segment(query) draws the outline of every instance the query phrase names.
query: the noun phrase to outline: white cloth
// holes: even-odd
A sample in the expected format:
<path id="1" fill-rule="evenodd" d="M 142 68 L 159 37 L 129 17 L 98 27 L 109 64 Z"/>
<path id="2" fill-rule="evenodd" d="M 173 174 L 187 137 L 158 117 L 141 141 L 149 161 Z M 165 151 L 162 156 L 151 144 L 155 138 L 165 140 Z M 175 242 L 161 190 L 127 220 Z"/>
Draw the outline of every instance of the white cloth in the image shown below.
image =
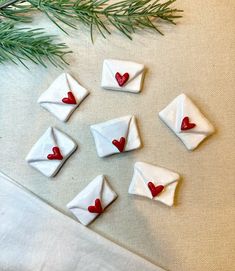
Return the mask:
<path id="1" fill-rule="evenodd" d="M 194 150 L 203 140 L 214 132 L 214 128 L 212 125 L 205 117 L 196 106 L 185 94 L 181 94 L 175 98 L 172 102 L 159 113 L 160 118 L 164 121 L 169 128 L 178 136 L 189 150 Z"/>
<path id="2" fill-rule="evenodd" d="M 104 157 L 113 154 L 136 149 L 140 147 L 141 143 L 136 123 L 135 116 L 126 116 L 122 117 L 97 124 L 93 125 L 90 127 L 96 144 L 97 152 L 100 157 Z"/>
<path id="3" fill-rule="evenodd" d="M 141 91 L 144 74 L 144 70 L 145 68 L 143 64 L 139 64 L 134 62 L 128 61 L 109 59 L 105 60 L 104 61 L 103 66 L 102 79 L 101 86 L 105 89 L 116 90 L 121 91 L 132 92 L 137 93 Z M 122 84 L 120 85 L 117 78 L 117 74 L 122 82 Z M 122 80 L 124 75 L 128 75 L 127 76 L 123 82 Z"/>
<path id="4" fill-rule="evenodd" d="M 55 80 L 46 91 L 42 93 L 38 100 L 38 102 L 42 107 L 46 109 L 50 112 L 61 121 L 67 121 L 70 116 L 73 112 L 86 97 L 89 93 L 89 91 L 80 85 L 71 75 L 67 73 L 63 73 L 55 79 Z"/>
<path id="5" fill-rule="evenodd" d="M 142 258 L 124 249 L 84 227 L 72 219 L 59 212 L 42 201 L 33 194 L 19 186 L 12 180 L 0 173 L 0 267 L 0 271 L 87 271 L 92 271 L 96 270 L 103 271 L 126 271 L 128 266 L 128 271 L 144 270 L 145 271 L 163 271 L 163 269 L 154 265 Z"/>
<path id="6" fill-rule="evenodd" d="M 67 204 L 67 208 L 73 213 L 82 224 L 87 225 L 93 221 L 99 214 L 98 212 L 90 212 L 89 209 L 90 206 L 96 206 L 95 202 L 99 199 L 102 209 L 105 209 L 112 202 L 117 198 L 117 194 L 112 190 L 106 179 L 104 175 L 99 175 L 86 186 L 72 201 Z"/>
<path id="7" fill-rule="evenodd" d="M 77 145 L 74 140 L 72 140 L 69 136 L 64 133 L 53 127 L 49 127 L 46 131 L 34 145 L 28 154 L 26 158 L 27 163 L 31 166 L 36 169 L 47 177 L 51 177 L 55 176 L 66 160 L 76 149 Z M 57 154 L 59 151 L 60 159 L 57 159 L 57 157 L 50 159 L 50 156 L 56 156 L 55 148 L 57 148 Z"/>
<path id="8" fill-rule="evenodd" d="M 174 202 L 174 198 L 175 192 L 178 182 L 180 178 L 179 174 L 164 168 L 160 167 L 154 166 L 150 164 L 142 162 L 136 162 L 134 166 L 134 172 L 133 177 L 131 183 L 129 187 L 128 193 L 143 196 L 160 202 L 165 204 L 169 206 L 173 206 Z M 153 190 L 156 194 L 152 193 L 150 188 L 152 184 Z M 156 189 L 161 188 L 157 193 Z"/>

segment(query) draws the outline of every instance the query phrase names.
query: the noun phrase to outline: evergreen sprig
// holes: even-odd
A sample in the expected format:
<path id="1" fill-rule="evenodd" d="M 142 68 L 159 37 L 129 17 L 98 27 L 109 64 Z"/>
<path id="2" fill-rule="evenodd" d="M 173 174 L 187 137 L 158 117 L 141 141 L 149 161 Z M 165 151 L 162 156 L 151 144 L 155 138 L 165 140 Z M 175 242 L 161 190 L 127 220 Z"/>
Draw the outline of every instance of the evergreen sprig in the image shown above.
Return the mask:
<path id="1" fill-rule="evenodd" d="M 63 63 L 65 63 L 64 56 L 69 53 L 68 48 L 64 43 L 54 43 L 53 40 L 54 37 L 50 35 L 46 35 L 44 31 L 40 28 L 36 29 L 20 28 L 19 29 L 15 28 L 13 24 L 8 22 L 9 23 L 2 22 L 0 25 L 0 64 L 6 61 L 10 61 L 16 64 L 19 62 L 26 66 L 25 61 L 29 60 L 37 64 L 41 64 L 46 68 L 45 59 L 49 60 L 54 66 L 62 67 Z"/>
<path id="2" fill-rule="evenodd" d="M 101 34 L 105 37 L 105 33 L 111 34 L 109 27 L 111 25 L 130 39 L 132 39 L 131 35 L 139 28 L 148 28 L 153 29 L 162 34 L 163 34 L 159 29 L 156 24 L 158 19 L 167 21 L 175 25 L 174 19 L 182 17 L 179 14 L 181 10 L 169 8 L 176 0 L 169 0 L 163 3 L 160 3 L 160 0 L 156 0 L 153 2 L 149 0 L 126 0 L 112 4 L 108 5 L 109 0 L 78 0 L 74 5 L 74 10 L 77 15 L 77 19 L 90 26 L 91 32 L 91 38 L 93 31 L 93 26 L 95 26 Z"/>
<path id="3" fill-rule="evenodd" d="M 74 4 L 73 0 L 27 0 L 32 6 L 42 12 L 58 27 L 63 31 L 66 32 L 63 28 L 60 23 L 67 25 L 72 28 L 76 29 L 76 23 L 74 20 L 75 15 L 73 9 Z"/>
<path id="4" fill-rule="evenodd" d="M 43 13 L 58 27 L 65 32 L 63 24 L 76 29 L 79 21 L 89 27 L 92 41 L 95 27 L 103 37 L 111 33 L 113 28 L 120 32 L 130 39 L 132 39 L 132 34 L 139 29 L 152 29 L 163 35 L 159 27 L 159 22 L 164 21 L 175 24 L 175 19 L 180 18 L 182 10 L 171 7 L 176 0 L 165 0 L 165 2 L 158 0 L 125 0 L 116 3 L 110 4 L 110 0 L 0 0 L 0 30 L 8 27 L 8 35 L 12 34 L 13 39 L 19 37 L 22 30 L 17 30 L 10 24 L 3 21 L 7 18 L 15 21 L 28 22 L 32 21 L 30 15 L 31 11 L 37 10 Z M 56 64 L 52 58 L 53 55 L 62 59 L 66 48 L 65 44 L 53 44 L 52 36 L 44 36 L 44 32 L 37 30 L 26 30 L 25 28 L 22 38 L 27 37 L 27 32 L 30 31 L 26 45 L 32 49 L 36 38 L 37 50 L 37 58 L 35 55 L 31 58 L 37 63 L 44 64 L 43 58 L 47 57 L 52 63 Z M 14 53 L 5 52 L 6 49 L 1 38 L 4 34 L 0 33 L 0 63 L 8 59 L 13 60 L 9 57 Z M 18 49 L 19 56 L 23 53 L 24 58 L 30 59 L 30 55 L 29 51 L 19 52 L 22 49 Z M 49 56 L 44 50 L 40 50 L 40 42 L 43 48 L 48 48 Z M 9 37 L 5 36 L 5 43 Z M 22 56 L 17 59 L 23 61 Z M 31 52 L 36 52 L 32 50 Z"/>

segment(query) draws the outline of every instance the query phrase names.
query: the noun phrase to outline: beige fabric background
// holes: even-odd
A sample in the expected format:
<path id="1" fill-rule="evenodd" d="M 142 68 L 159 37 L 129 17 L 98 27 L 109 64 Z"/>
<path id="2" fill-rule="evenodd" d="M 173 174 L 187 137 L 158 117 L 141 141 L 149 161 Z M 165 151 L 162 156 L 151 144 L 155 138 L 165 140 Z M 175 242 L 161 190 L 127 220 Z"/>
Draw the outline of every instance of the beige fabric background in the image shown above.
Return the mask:
<path id="1" fill-rule="evenodd" d="M 175 271 L 218 271 L 235 269 L 234 256 L 235 197 L 234 176 L 234 127 L 235 43 L 235 0 L 188 1 L 178 0 L 176 6 L 185 10 L 184 17 L 176 27 L 167 25 L 161 27 L 165 33 L 164 37 L 148 32 L 136 34 L 132 42 L 116 33 L 106 40 L 98 36 L 93 46 L 90 40 L 88 31 L 84 28 L 67 36 L 60 33 L 45 17 L 35 16 L 35 26 L 45 26 L 50 32 L 59 34 L 61 39 L 69 44 L 75 53 L 67 59 L 72 63 L 66 70 L 91 91 L 90 95 L 75 112 L 66 124 L 61 123 L 36 103 L 38 97 L 62 71 L 51 66 L 47 69 L 34 66 L 28 71 L 20 66 L 16 67 L 10 64 L 0 67 L 0 169 L 37 194 L 49 203 L 66 212 L 65 205 L 98 174 L 105 173 L 119 197 L 105 213 L 89 227 L 93 230 L 168 270 Z M 216 127 L 217 132 L 193 152 L 188 152 L 183 145 L 157 117 L 157 113 L 177 95 L 182 92 L 187 93 Z M 182 175 L 182 181 L 177 191 L 175 207 L 169 208 L 149 200 L 128 195 L 127 191 L 132 175 L 134 161 L 145 161 L 177 171 Z M 57 176 L 51 180 L 44 177 L 25 164 L 24 159 L 31 147 L 50 125 L 54 125 L 72 136 L 79 145 L 79 149 L 66 163 Z M 127 114 L 136 114 L 143 145 L 143 149 L 103 159 L 98 159 L 89 125 Z M 145 64 L 148 69 L 142 93 L 137 95 L 101 90 L 100 85 L 102 63 L 105 58 L 114 58 L 129 59 Z"/>

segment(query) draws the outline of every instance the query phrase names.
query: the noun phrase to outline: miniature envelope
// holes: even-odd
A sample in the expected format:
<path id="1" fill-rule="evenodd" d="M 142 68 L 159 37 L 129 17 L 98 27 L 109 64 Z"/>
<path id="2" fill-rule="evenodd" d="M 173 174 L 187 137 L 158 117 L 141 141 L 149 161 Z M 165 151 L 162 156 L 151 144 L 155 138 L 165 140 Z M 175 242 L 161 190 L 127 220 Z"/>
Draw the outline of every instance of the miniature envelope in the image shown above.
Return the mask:
<path id="1" fill-rule="evenodd" d="M 113 154 L 136 149 L 140 147 L 141 145 L 140 137 L 139 136 L 135 118 L 134 116 L 125 116 L 102 123 L 96 124 L 90 127 L 96 144 L 97 152 L 99 157 L 103 157 L 108 156 Z"/>
<path id="2" fill-rule="evenodd" d="M 46 91 L 42 93 L 38 100 L 38 102 L 42 107 L 46 109 L 50 112 L 61 121 L 67 121 L 72 113 L 89 93 L 89 91 L 84 88 L 73 78 L 67 73 L 63 73 L 56 79 Z"/>
<path id="3" fill-rule="evenodd" d="M 128 92 L 132 92 L 136 93 L 140 92 L 144 75 L 144 70 L 145 68 L 143 64 L 139 64 L 134 62 L 117 60 L 109 59 L 105 60 L 104 61 L 103 66 L 102 81 L 101 86 L 105 89 L 115 90 Z"/>
<path id="4" fill-rule="evenodd" d="M 68 136 L 57 129 L 50 126 L 46 131 L 36 143 L 32 148 L 26 158 L 26 160 L 29 164 L 29 165 L 33 167 L 39 171 L 46 176 L 51 177 L 55 176 L 66 160 L 77 148 L 77 144 Z"/>
<path id="5" fill-rule="evenodd" d="M 83 225 L 87 225 L 91 223 L 98 215 L 102 213 L 107 206 L 117 198 L 117 194 L 112 190 L 107 181 L 103 175 L 99 175 L 82 190 L 72 201 L 67 204 L 67 208 L 72 212 Z"/>
<path id="6" fill-rule="evenodd" d="M 207 120 L 197 107 L 194 104 L 185 94 L 182 94 L 177 97 L 165 108 L 159 113 L 160 118 L 164 121 L 169 128 L 178 136 L 189 150 L 194 150 L 203 140 L 214 132 L 214 128 L 211 123 Z"/>
<path id="7" fill-rule="evenodd" d="M 154 200 L 159 201 L 169 206 L 172 206 L 174 202 L 174 196 L 175 192 L 180 176 L 176 173 L 164 168 L 155 166 L 142 162 L 136 162 L 134 166 L 134 174 L 130 185 L 128 193 L 142 196 L 147 197 Z"/>

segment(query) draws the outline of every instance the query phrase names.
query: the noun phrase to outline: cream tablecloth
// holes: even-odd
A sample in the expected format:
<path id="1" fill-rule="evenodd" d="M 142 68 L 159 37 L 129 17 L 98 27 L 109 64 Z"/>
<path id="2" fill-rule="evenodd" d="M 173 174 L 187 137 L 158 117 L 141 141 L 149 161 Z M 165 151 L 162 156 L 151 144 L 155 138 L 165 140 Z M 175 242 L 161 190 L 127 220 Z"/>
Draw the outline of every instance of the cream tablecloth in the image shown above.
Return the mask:
<path id="1" fill-rule="evenodd" d="M 68 43 L 74 52 L 68 59 L 71 64 L 66 69 L 86 87 L 92 92 L 66 124 L 60 122 L 36 103 L 38 97 L 62 71 L 51 66 L 47 69 L 32 65 L 29 71 L 20 66 L 6 65 L 0 67 L 0 168 L 6 173 L 50 203 L 68 214 L 65 205 L 98 174 L 106 174 L 119 197 L 105 214 L 89 227 L 95 231 L 168 270 L 175 271 L 204 271 L 234 270 L 234 228 L 235 222 L 234 179 L 234 131 L 235 39 L 235 2 L 231 0 L 192 1 L 178 0 L 177 7 L 184 9 L 184 17 L 176 27 L 166 25 L 162 26 L 165 33 L 164 37 L 148 32 L 142 32 L 135 35 L 133 42 L 115 33 L 106 40 L 96 36 L 94 46 L 90 40 L 88 30 L 81 26 L 78 32 L 72 31 L 70 36 L 64 35 L 42 16 L 35 16 L 34 25 L 46 27 L 49 32 L 59 34 L 61 40 Z M 157 117 L 157 113 L 181 91 L 189 95 L 216 127 L 217 133 L 193 152 L 188 152 L 182 144 Z M 167 167 L 180 173 L 183 177 L 176 196 L 176 206 L 172 208 L 141 198 L 129 196 L 127 191 L 132 175 L 134 161 L 143 161 Z M 50 180 L 27 166 L 24 159 L 31 147 L 49 125 L 53 125 L 70 134 L 79 144 L 79 149 L 66 163 L 56 178 Z M 89 125 L 127 114 L 136 115 L 144 148 L 136 151 L 103 159 L 98 159 Z M 145 64 L 148 69 L 142 93 L 137 95 L 101 90 L 100 85 L 102 63 L 105 58 L 114 58 L 129 59 Z"/>

